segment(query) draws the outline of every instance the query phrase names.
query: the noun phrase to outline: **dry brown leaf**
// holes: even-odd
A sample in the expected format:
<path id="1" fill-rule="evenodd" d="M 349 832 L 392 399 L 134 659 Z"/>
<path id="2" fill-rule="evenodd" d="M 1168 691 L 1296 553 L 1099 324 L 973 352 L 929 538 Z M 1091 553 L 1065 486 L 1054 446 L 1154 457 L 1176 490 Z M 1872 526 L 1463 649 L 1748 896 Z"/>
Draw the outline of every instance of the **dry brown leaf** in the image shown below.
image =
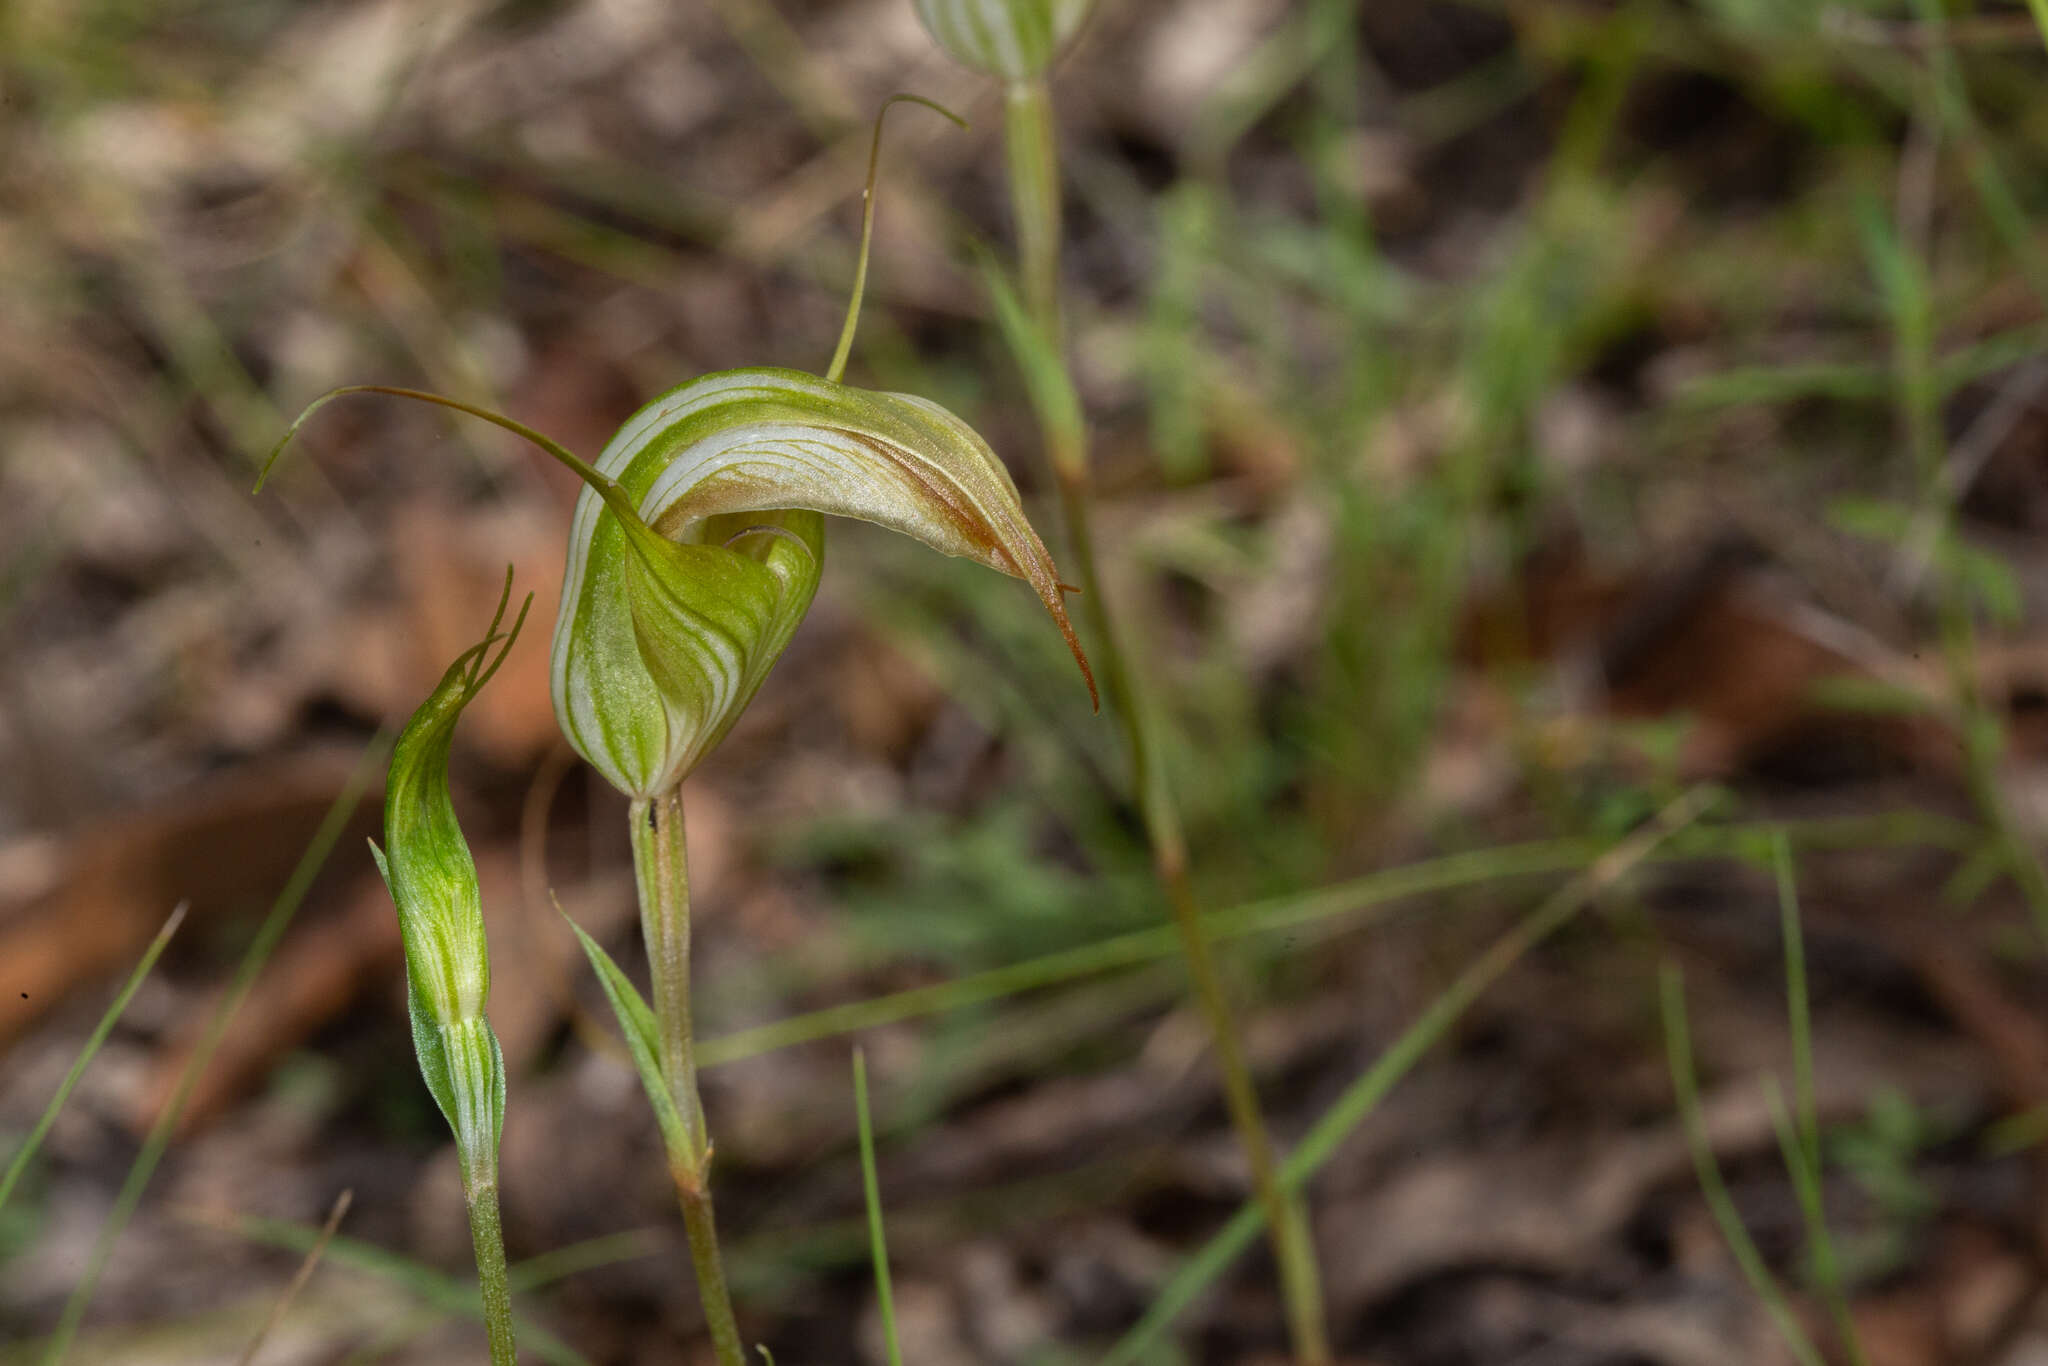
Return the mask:
<path id="1" fill-rule="evenodd" d="M 199 1076 L 178 1124 L 180 1136 L 202 1129 L 268 1076 L 273 1065 L 356 1001 L 366 984 L 383 973 L 397 973 L 402 954 L 398 922 L 380 878 L 367 869 L 354 880 L 339 912 L 296 926 L 247 995 L 205 1070 Z M 133 1133 L 145 1133 L 180 1087 L 191 1058 L 209 1028 L 218 998 L 192 1014 L 179 1038 L 156 1059 L 151 1082 L 128 1121 Z"/>
<path id="2" fill-rule="evenodd" d="M 255 763 L 196 785 L 150 808 L 100 821 L 65 843 L 53 888 L 37 899 L 0 915 L 0 1045 L 17 1036 L 74 988 L 132 962 L 176 902 L 189 898 L 195 919 L 230 908 L 263 904 L 283 884 L 359 760 L 357 755 L 330 749 Z M 374 819 L 374 791 L 357 812 L 352 825 L 361 837 Z"/>

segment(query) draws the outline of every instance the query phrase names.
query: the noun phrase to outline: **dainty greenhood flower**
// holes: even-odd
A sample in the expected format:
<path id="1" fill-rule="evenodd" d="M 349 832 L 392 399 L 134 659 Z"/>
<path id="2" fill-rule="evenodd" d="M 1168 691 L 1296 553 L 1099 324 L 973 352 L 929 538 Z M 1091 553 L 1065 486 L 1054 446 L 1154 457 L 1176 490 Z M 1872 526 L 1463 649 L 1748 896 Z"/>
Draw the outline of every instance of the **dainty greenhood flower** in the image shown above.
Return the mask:
<path id="1" fill-rule="evenodd" d="M 838 382 L 856 323 L 866 272 L 881 121 L 877 115 L 859 268 L 830 378 L 775 368 L 736 369 L 701 376 L 658 397 L 629 419 L 591 465 L 533 428 L 490 410 L 434 394 L 380 385 L 347 386 L 323 395 L 301 413 L 270 455 L 265 475 L 300 427 L 324 404 L 346 393 L 377 392 L 427 401 L 482 418 L 528 439 L 581 478 L 552 650 L 552 695 L 560 727 L 574 748 L 615 786 L 636 800 L 668 794 L 723 739 L 760 686 L 809 608 L 822 573 L 825 514 L 865 519 L 1028 581 L 1068 643 L 1094 698 L 1095 683 L 1068 618 L 1057 573 L 1004 465 L 969 425 L 937 404 L 915 396 L 866 390 Z M 884 107 L 908 100 L 954 116 L 917 96 L 895 96 Z"/>
<path id="2" fill-rule="evenodd" d="M 1064 587 L 1005 467 L 973 429 L 941 406 L 916 396 L 865 390 L 794 370 L 757 368 L 704 375 L 655 399 L 627 421 L 592 466 L 543 434 L 502 414 L 432 393 L 380 385 L 345 386 L 320 397 L 300 414 L 268 458 L 265 473 L 312 414 L 338 396 L 370 392 L 417 399 L 482 418 L 527 439 L 582 478 L 552 651 L 552 691 L 558 722 L 574 748 L 620 790 L 637 799 L 674 788 L 729 731 L 798 627 L 815 593 L 823 564 L 823 513 L 865 519 L 1028 581 L 1062 633 L 1094 697 L 1096 684 L 1064 608 Z"/>
<path id="3" fill-rule="evenodd" d="M 503 1053 L 485 1015 L 490 975 L 477 871 L 451 804 L 447 773 L 450 744 L 461 711 L 498 668 L 522 627 L 530 597 L 507 632 L 498 632 L 511 590 L 509 573 L 505 593 L 484 640 L 458 658 L 409 722 L 395 746 L 387 780 L 385 807 L 385 848 L 370 846 L 398 910 L 404 947 L 411 1024 L 423 1078 L 457 1136 L 466 1178 L 474 1165 L 494 1165 L 505 1105 Z"/>
<path id="4" fill-rule="evenodd" d="M 561 728 L 581 754 L 630 796 L 658 795 L 680 781 L 726 733 L 783 649 L 812 599 L 822 562 L 822 513 L 861 518 L 915 537 L 945 553 L 969 558 L 1029 581 L 1087 670 L 1068 621 L 1056 572 L 1001 462 L 969 426 L 936 404 L 913 396 L 867 391 L 796 371 L 760 368 L 709 374 L 660 396 L 624 424 L 594 466 L 633 507 L 634 517 L 619 516 L 620 499 L 589 482 L 577 505 L 553 654 L 553 693 Z"/>
<path id="5" fill-rule="evenodd" d="M 1022 83 L 1042 76 L 1089 11 L 1091 0 L 914 0 L 918 17 L 932 38 L 957 61 L 1005 81 Z"/>

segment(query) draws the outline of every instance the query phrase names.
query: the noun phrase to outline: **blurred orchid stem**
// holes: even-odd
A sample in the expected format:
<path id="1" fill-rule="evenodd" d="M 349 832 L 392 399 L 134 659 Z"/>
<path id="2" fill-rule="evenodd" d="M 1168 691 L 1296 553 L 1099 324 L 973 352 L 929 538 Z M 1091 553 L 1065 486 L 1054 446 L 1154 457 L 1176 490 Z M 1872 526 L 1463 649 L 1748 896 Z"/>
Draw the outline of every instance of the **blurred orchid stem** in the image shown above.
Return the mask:
<path id="1" fill-rule="evenodd" d="M 1092 632 L 1106 692 L 1130 756 L 1132 782 L 1156 872 L 1174 920 L 1199 1009 L 1213 1039 L 1226 1104 L 1251 1172 L 1254 1191 L 1267 1216 L 1295 1359 L 1304 1366 L 1322 1366 L 1330 1360 L 1320 1280 L 1311 1234 L 1300 1198 L 1285 1192 L 1236 1021 L 1194 893 L 1179 810 L 1168 778 L 1157 761 L 1154 710 L 1131 670 L 1107 601 L 1090 530 L 1091 493 L 1085 429 L 1066 359 L 1061 320 L 1059 276 L 1061 208 L 1057 147 L 1048 88 L 1042 76 L 1009 83 L 1005 104 L 1008 166 L 1025 307 L 1067 399 L 1059 417 L 1040 412 L 1046 453 L 1056 479 L 1080 592 L 1080 608 Z"/>
<path id="2" fill-rule="evenodd" d="M 1032 317 L 1046 337 L 1057 344 L 1060 338 L 1059 266 L 1061 221 L 1061 197 L 1057 147 L 1049 90 L 1043 77 L 1010 83 L 1005 100 L 1006 152 L 1023 290 Z"/>
<path id="3" fill-rule="evenodd" d="M 689 892 L 681 786 L 657 797 L 633 800 L 629 818 L 644 941 L 651 968 L 652 1007 L 655 1018 L 660 1071 L 672 1095 L 680 1123 L 678 1134 L 668 1137 L 668 1166 L 677 1190 L 706 1323 L 720 1366 L 743 1366 L 747 1359 L 734 1313 L 718 1243 L 709 1176 L 712 1153 L 697 1085 L 691 1017 Z"/>

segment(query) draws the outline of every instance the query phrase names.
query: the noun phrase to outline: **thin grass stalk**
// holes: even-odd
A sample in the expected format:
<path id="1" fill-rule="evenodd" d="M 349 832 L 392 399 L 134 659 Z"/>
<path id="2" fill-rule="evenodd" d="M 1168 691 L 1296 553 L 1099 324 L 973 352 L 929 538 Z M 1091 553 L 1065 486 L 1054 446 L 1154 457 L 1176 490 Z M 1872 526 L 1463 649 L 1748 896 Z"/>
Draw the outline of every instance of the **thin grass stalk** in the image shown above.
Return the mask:
<path id="1" fill-rule="evenodd" d="M 859 1146 L 871 1259 L 876 1286 L 879 1314 L 886 1345 L 889 1366 L 904 1366 L 896 1322 L 876 1159 L 864 1051 L 856 1045 L 852 1062 Z"/>
<path id="2" fill-rule="evenodd" d="M 1813 1277 L 1826 1303 L 1849 1366 L 1869 1366 L 1849 1304 L 1833 1239 L 1826 1221 L 1823 1160 L 1812 1047 L 1810 1000 L 1803 930 L 1791 842 L 1782 829 L 1772 836 L 1772 863 L 1780 904 L 1781 935 L 1784 947 L 1789 1038 L 1792 1057 L 1792 1106 L 1788 1109 L 1774 1081 L 1765 1095 L 1806 1225 Z"/>
<path id="3" fill-rule="evenodd" d="M 630 803 L 629 818 L 643 933 L 651 970 L 652 1006 L 657 1025 L 661 1068 L 682 1123 L 681 1151 L 674 1148 L 666 1155 L 678 1197 L 707 1326 L 720 1366 L 745 1366 L 746 1360 L 719 1247 L 708 1173 L 712 1153 L 697 1085 L 691 1017 L 689 892 L 682 797 L 679 787 L 662 796 Z"/>
<path id="4" fill-rule="evenodd" d="M 450 1317 L 480 1318 L 482 1306 L 465 1282 L 375 1244 L 340 1235 L 327 1239 L 325 1261 L 377 1278 L 402 1290 L 427 1307 L 431 1314 L 403 1331 L 381 1338 L 385 1351 L 360 1353 L 348 1360 L 379 1360 L 404 1342 Z M 524 1260 L 510 1267 L 508 1282 L 513 1293 L 527 1295 L 569 1276 L 659 1254 L 664 1244 L 661 1230 L 650 1228 L 599 1236 Z M 305 1253 L 322 1241 L 321 1229 L 290 1221 L 194 1211 L 188 1213 L 197 1224 L 253 1242 Z M 517 1328 L 530 1353 L 553 1366 L 589 1366 L 587 1359 L 536 1323 L 520 1319 Z"/>
<path id="5" fill-rule="evenodd" d="M 422 1307 L 419 1313 L 406 1316 L 341 1361 L 348 1363 L 384 1362 L 407 1344 L 454 1320 L 482 1320 L 484 1307 L 468 1279 L 449 1276 L 376 1245 L 343 1237 L 331 1241 L 324 1261 L 379 1279 L 407 1294 Z M 595 1366 L 587 1356 L 531 1318 L 517 1318 L 517 1329 L 525 1355 L 551 1366 Z M 308 1227 L 279 1221 L 237 1220 L 232 1230 L 254 1240 L 289 1248 L 305 1246 L 319 1232 Z M 520 1294 L 538 1288 L 538 1284 L 517 1284 Z M 511 1279 L 518 1283 L 520 1267 L 514 1266 Z"/>
<path id="6" fill-rule="evenodd" d="M 131 975 L 103 1015 L 34 1128 L 10 1162 L 4 1177 L 0 1177 L 0 1208 L 4 1206 L 80 1079 L 184 919 L 190 902 L 180 901 L 145 951 Z"/>
<path id="7" fill-rule="evenodd" d="M 1956 491 L 1943 474 L 1949 452 L 1941 423 L 1943 392 L 1938 380 L 1935 350 L 1937 323 L 1924 243 L 1912 222 L 1889 222 L 1872 213 L 1864 223 L 1867 257 L 1881 292 L 1893 332 L 1893 368 L 1900 433 L 1935 518 L 1934 544 L 1955 544 L 1959 535 Z M 1955 694 L 1953 716 L 1960 735 L 1967 787 L 2004 855 L 2005 864 L 2042 939 L 2048 943 L 2048 868 L 2020 825 L 2002 789 L 1998 769 L 2004 739 L 1999 717 L 1982 693 L 1978 663 L 1977 628 L 1967 584 L 1951 565 L 1934 575 L 1935 610 L 1944 659 Z M 1960 75 L 1951 72 L 1946 91 L 1937 79 L 1934 95 L 1936 106 L 1964 104 Z M 1939 36 L 1944 18 L 1932 0 L 1915 0 L 1922 19 Z"/>
<path id="8" fill-rule="evenodd" d="M 1818 1171 L 1821 1158 L 1816 1085 L 1812 1051 L 1810 998 L 1801 915 L 1791 841 L 1782 827 L 1771 834 L 1772 868 L 1780 905 L 1780 924 L 1785 964 L 1789 1038 L 1792 1056 L 1794 1111 L 1802 1153 L 1810 1166 Z"/>
<path id="9" fill-rule="evenodd" d="M 822 141 L 834 140 L 857 117 L 850 100 L 827 69 L 807 50 L 800 33 L 769 4 L 759 0 L 712 0 L 711 9 L 763 77 L 782 95 L 810 134 Z"/>
<path id="10" fill-rule="evenodd" d="M 1803 1366 L 1826 1366 L 1743 1223 L 1716 1164 L 1699 1097 L 1681 974 L 1676 965 L 1667 961 L 1660 975 L 1660 1002 L 1669 1063 L 1680 1116 L 1703 1197 L 1737 1265 L 1770 1316 L 1792 1355 Z"/>
<path id="11" fill-rule="evenodd" d="M 243 955 L 227 993 L 216 1008 L 199 1043 L 186 1064 L 174 1093 L 152 1124 L 119 1192 L 43 1355 L 43 1366 L 59 1366 L 76 1335 L 116 1241 L 133 1215 L 173 1137 L 201 1077 L 270 956 L 348 824 L 374 775 L 383 768 L 389 749 L 389 735 L 379 731 L 366 748 Z"/>
<path id="12" fill-rule="evenodd" d="M 1255 1193 L 1267 1212 L 1291 1341 L 1302 1366 L 1315 1366 L 1330 1359 L 1315 1250 L 1300 1196 L 1289 1194 L 1281 1184 L 1278 1164 L 1240 1038 L 1186 874 L 1184 849 L 1170 851 L 1177 862 L 1170 866 L 1164 853 L 1154 855 L 1173 906 L 1174 919 L 1197 999 L 1214 1042 L 1227 1107 L 1251 1171 Z"/>
<path id="13" fill-rule="evenodd" d="M 1659 845 L 1697 818 L 1706 800 L 1706 788 L 1693 788 L 1665 808 L 1654 820 L 1599 856 L 1582 873 L 1548 897 L 1460 973 L 1313 1124 L 1281 1168 L 1282 1188 L 1291 1194 L 1299 1190 L 1491 985 L 1538 945 L 1569 923 L 1594 897 L 1652 855 Z M 1266 1219 L 1266 1206 L 1255 1200 L 1245 1205 L 1170 1277 L 1142 1318 L 1106 1354 L 1099 1366 L 1124 1366 L 1146 1357 L 1173 1322 L 1253 1243 Z"/>
<path id="14" fill-rule="evenodd" d="M 1090 526 L 1090 496 L 1084 426 L 1077 421 L 1041 423 L 1060 498 L 1085 614 L 1095 635 L 1096 658 L 1131 761 L 1132 780 L 1159 881 L 1167 898 L 1200 1011 L 1212 1038 L 1226 1103 L 1251 1173 L 1255 1193 L 1266 1208 L 1294 1354 L 1306 1366 L 1330 1360 L 1319 1273 L 1310 1232 L 1300 1201 L 1283 1193 L 1275 1154 L 1232 1011 L 1189 877 L 1183 825 L 1167 776 L 1157 762 L 1148 702 L 1140 695 L 1109 611 Z M 1043 79 L 1012 83 L 1006 97 L 1006 148 L 1025 302 L 1034 324 L 1062 371 L 1066 371 L 1059 302 L 1060 202 L 1058 163 L 1049 94 Z M 1071 374 L 1063 372 L 1063 383 L 1072 392 Z"/>
<path id="15" fill-rule="evenodd" d="M 1136 931 L 938 983 L 819 1009 L 698 1042 L 699 1067 L 721 1066 L 783 1048 L 987 1003 L 1180 954 L 1178 930 L 1169 925 Z M 1295 937 L 1293 948 L 1305 951 L 1330 934 L 1360 928 L 1403 901 L 1431 893 L 1513 879 L 1574 872 L 1597 860 L 1604 847 L 1591 839 L 1569 838 L 1497 846 L 1390 868 L 1323 887 L 1203 913 L 1204 933 L 1214 942 L 1312 927 L 1349 914 L 1363 917 L 1355 923 Z M 1803 848 L 1922 847 L 1964 852 L 1978 842 L 1977 831 L 1965 823 L 1910 810 L 1871 817 L 1794 822 L 1784 829 Z M 1755 839 L 1769 830 L 1755 823 L 1696 830 L 1645 861 L 1666 862 L 1754 856 Z"/>
<path id="16" fill-rule="evenodd" d="M 310 1280 L 353 1200 L 353 1191 L 345 1189 L 336 1200 L 316 1239 L 306 1252 L 300 1265 L 263 1324 L 239 1359 L 238 1366 L 252 1366 L 261 1348 L 282 1321 L 294 1300 Z"/>
<path id="17" fill-rule="evenodd" d="M 1808 1164 L 1804 1138 L 1776 1078 L 1764 1079 L 1764 1099 L 1807 1231 L 1807 1249 L 1812 1278 L 1834 1324 L 1847 1366 L 1868 1366 L 1843 1284 L 1831 1234 L 1826 1227 L 1823 1175 L 1820 1166 Z"/>
<path id="18" fill-rule="evenodd" d="M 510 1268 L 509 1280 L 514 1293 L 525 1294 L 570 1276 L 615 1265 L 625 1261 L 658 1255 L 666 1244 L 665 1230 L 653 1227 L 597 1236 L 524 1259 Z"/>
<path id="19" fill-rule="evenodd" d="M 2037 246 L 2031 219 L 2010 178 L 2003 172 L 1992 144 L 1976 115 L 1954 46 L 1953 20 L 1937 1 L 1915 0 L 1913 7 L 1921 31 L 1926 35 L 1925 58 L 1932 87 L 1932 108 L 1945 132 L 1962 146 L 1970 182 L 1988 222 L 2038 297 L 2048 301 L 2048 262 Z M 2029 0 L 2037 16 L 2048 13 L 2048 0 Z"/>

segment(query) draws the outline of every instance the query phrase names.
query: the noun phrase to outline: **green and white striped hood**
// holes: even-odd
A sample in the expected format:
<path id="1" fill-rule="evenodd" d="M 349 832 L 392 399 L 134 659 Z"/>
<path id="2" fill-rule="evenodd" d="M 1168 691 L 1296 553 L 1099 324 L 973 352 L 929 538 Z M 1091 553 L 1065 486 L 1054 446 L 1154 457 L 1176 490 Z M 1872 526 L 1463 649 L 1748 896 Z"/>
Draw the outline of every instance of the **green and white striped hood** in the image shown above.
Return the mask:
<path id="1" fill-rule="evenodd" d="M 1089 0 L 914 0 L 920 21 L 938 44 L 959 62 L 1009 82 L 1029 81 L 1043 75 L 1087 13 Z"/>
<path id="2" fill-rule="evenodd" d="M 937 405 L 915 396 L 861 390 L 793 370 L 757 368 L 706 375 L 661 395 L 629 419 L 601 453 L 576 507 L 552 660 L 553 695 L 560 726 L 574 747 L 628 796 L 649 797 L 672 789 L 722 739 L 757 690 L 809 607 L 823 566 L 823 514 L 856 517 L 908 534 L 948 554 L 964 556 L 1029 581 L 1080 658 L 1053 565 L 999 459 L 967 424 Z"/>

